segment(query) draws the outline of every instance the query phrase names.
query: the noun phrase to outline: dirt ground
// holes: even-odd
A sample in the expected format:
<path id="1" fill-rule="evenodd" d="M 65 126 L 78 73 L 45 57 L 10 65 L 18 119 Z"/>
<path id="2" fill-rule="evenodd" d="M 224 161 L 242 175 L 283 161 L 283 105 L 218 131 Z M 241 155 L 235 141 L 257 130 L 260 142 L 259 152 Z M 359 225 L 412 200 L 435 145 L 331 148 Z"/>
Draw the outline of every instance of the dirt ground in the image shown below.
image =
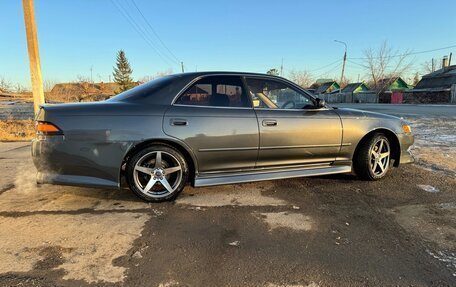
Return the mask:
<path id="1" fill-rule="evenodd" d="M 441 140 L 442 147 L 434 143 L 440 139 L 423 130 L 431 130 L 431 124 L 418 120 L 411 123 L 417 128 L 422 124 L 414 152 L 418 157 L 428 151 L 431 155 L 413 164 L 394 169 L 386 179 L 376 182 L 364 182 L 351 175 L 343 175 L 270 181 L 194 189 L 188 186 L 175 203 L 150 204 L 139 201 L 127 189 L 122 191 L 45 185 L 35 186 L 29 143 L 0 143 L 0 150 L 0 258 L 0 286 L 295 286 L 456 286 L 456 180 L 453 167 L 454 153 L 448 152 L 450 161 L 444 162 L 436 155 L 449 148 L 454 148 L 453 142 Z M 455 134 L 451 120 L 440 123 L 442 136 Z"/>

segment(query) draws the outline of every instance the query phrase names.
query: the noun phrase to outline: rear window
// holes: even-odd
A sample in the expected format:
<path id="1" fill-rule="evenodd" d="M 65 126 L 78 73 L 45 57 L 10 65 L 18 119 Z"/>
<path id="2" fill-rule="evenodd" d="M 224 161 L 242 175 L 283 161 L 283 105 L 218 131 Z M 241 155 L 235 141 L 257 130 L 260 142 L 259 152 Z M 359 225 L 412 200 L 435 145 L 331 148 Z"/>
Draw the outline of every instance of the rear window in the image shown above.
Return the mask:
<path id="1" fill-rule="evenodd" d="M 109 99 L 108 101 L 121 101 L 137 99 L 144 98 L 166 87 L 172 83 L 175 78 L 174 74 L 173 75 L 165 76 L 148 82 L 126 91 L 115 96 Z"/>

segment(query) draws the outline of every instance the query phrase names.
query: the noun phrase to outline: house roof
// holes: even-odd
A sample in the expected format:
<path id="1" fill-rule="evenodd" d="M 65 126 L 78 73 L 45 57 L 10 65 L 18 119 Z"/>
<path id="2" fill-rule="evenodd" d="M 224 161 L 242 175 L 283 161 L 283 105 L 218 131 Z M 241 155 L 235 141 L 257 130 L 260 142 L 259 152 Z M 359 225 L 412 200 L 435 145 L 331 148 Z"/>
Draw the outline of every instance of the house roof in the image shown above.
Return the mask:
<path id="1" fill-rule="evenodd" d="M 327 82 L 322 84 L 315 90 L 315 94 L 318 94 L 326 92 L 331 86 L 336 85 L 336 89 L 340 88 L 339 87 L 338 84 L 334 81 L 330 81 L 332 82 Z"/>
<path id="2" fill-rule="evenodd" d="M 399 78 L 400 77 L 392 77 L 390 78 L 384 78 L 377 81 L 377 85 L 382 86 L 388 87 L 389 86 Z"/>
<path id="3" fill-rule="evenodd" d="M 359 82 L 357 83 L 351 83 L 345 86 L 342 90 L 343 93 L 352 93 L 359 87 L 363 85 L 367 88 L 367 87 L 363 82 Z"/>
<path id="4" fill-rule="evenodd" d="M 440 89 L 451 88 L 452 84 L 456 84 L 456 64 L 448 67 L 440 69 L 436 71 L 423 76 L 421 80 L 417 84 L 414 89 L 419 89 L 442 88 Z"/>
<path id="5" fill-rule="evenodd" d="M 54 86 L 51 91 L 52 94 L 94 94 L 111 95 L 115 95 L 117 92 L 119 86 L 115 83 L 59 83 Z"/>
<path id="6" fill-rule="evenodd" d="M 392 77 L 388 78 L 380 79 L 377 83 L 377 88 L 379 88 L 382 90 L 389 90 L 394 83 L 396 82 L 405 88 L 409 89 L 407 88 L 409 87 L 408 84 L 400 77 Z"/>
<path id="7" fill-rule="evenodd" d="M 317 79 L 315 82 L 315 84 L 321 85 L 326 83 L 333 82 L 335 81 L 333 79 L 329 79 L 319 78 L 321 79 Z"/>

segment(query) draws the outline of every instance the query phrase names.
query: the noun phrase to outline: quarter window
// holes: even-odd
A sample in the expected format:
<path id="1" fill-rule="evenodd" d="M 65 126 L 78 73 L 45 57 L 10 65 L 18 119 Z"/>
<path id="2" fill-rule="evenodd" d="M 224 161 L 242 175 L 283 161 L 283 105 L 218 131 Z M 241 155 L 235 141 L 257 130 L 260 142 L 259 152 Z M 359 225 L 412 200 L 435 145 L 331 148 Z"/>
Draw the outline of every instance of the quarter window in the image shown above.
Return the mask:
<path id="1" fill-rule="evenodd" d="M 257 108 L 284 109 L 301 109 L 312 108 L 315 106 L 311 97 L 304 93 L 281 82 L 272 80 L 248 78 L 246 80 L 252 98 L 253 106 Z"/>
<path id="2" fill-rule="evenodd" d="M 182 95 L 177 99 L 176 104 L 189 105 L 205 106 L 228 107 L 250 107 L 251 105 L 247 95 L 244 90 L 240 77 L 230 76 L 225 77 L 215 76 L 204 78 L 198 81 L 192 86 Z"/>

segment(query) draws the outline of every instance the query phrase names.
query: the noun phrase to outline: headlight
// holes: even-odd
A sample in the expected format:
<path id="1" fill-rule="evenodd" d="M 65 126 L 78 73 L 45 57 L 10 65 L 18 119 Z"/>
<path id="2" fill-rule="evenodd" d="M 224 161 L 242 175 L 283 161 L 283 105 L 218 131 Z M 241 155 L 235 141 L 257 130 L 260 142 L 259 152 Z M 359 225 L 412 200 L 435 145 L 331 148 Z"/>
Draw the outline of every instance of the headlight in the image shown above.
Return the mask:
<path id="1" fill-rule="evenodd" d="M 406 124 L 403 124 L 402 127 L 403 131 L 408 134 L 409 133 L 411 133 L 411 129 L 410 125 Z"/>

